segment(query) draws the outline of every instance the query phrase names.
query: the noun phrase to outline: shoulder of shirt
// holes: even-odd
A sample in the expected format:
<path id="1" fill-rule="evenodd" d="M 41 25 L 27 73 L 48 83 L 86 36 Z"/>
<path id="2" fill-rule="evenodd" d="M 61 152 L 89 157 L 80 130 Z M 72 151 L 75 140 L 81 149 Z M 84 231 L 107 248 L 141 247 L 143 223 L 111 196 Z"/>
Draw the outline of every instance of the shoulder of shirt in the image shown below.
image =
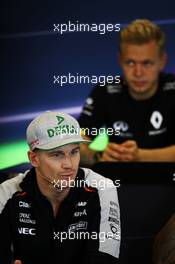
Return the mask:
<path id="1" fill-rule="evenodd" d="M 171 95 L 172 93 L 175 94 L 175 76 L 174 74 L 166 73 L 161 73 L 160 77 L 160 81 L 161 91 L 164 92 L 171 92 Z"/>
<path id="2" fill-rule="evenodd" d="M 89 185 L 89 186 L 93 187 L 94 183 L 93 185 L 94 181 L 97 189 L 100 191 L 108 190 L 112 188 L 112 189 L 116 189 L 116 187 L 111 179 L 105 177 L 99 174 L 88 168 L 82 168 L 85 174 L 85 181 L 87 181 Z M 101 189 L 102 184 L 102 182 L 104 186 Z M 105 189 L 104 187 L 105 185 Z"/>
<path id="3" fill-rule="evenodd" d="M 2 211 L 9 199 L 11 199 L 14 194 L 19 191 L 22 191 L 20 184 L 23 180 L 28 172 L 27 170 L 25 173 L 21 173 L 16 176 L 15 177 L 5 181 L 1 184 L 0 185 L 0 214 Z"/>

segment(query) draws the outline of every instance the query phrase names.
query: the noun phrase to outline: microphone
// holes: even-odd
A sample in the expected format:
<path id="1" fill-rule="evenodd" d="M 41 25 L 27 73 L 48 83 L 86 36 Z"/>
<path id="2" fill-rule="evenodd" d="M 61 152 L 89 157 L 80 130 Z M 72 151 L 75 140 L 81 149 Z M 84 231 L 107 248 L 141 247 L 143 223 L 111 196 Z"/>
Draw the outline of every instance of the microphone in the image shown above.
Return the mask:
<path id="1" fill-rule="evenodd" d="M 63 189 L 58 187 L 60 187 L 58 184 L 58 180 L 57 183 L 55 179 L 52 180 L 48 177 L 42 174 L 40 174 L 40 178 L 41 177 L 46 180 L 50 185 L 51 183 L 54 188 L 55 189 L 59 192 L 63 191 L 61 190 Z"/>

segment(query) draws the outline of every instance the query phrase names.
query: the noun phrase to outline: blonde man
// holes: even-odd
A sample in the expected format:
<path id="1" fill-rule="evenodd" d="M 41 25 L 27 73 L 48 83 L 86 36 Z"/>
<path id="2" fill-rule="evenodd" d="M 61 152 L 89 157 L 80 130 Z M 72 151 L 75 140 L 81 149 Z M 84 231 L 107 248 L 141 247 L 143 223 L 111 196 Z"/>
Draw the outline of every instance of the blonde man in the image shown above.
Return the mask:
<path id="1" fill-rule="evenodd" d="M 83 143 L 81 147 L 82 161 L 87 165 L 91 165 L 98 160 L 119 162 L 128 161 L 175 161 L 175 86 L 175 76 L 171 74 L 162 73 L 167 60 L 167 55 L 165 51 L 165 35 L 157 25 L 146 19 L 137 19 L 128 25 L 120 31 L 119 42 L 119 50 L 118 57 L 120 66 L 122 71 L 122 75 L 120 83 L 112 82 L 107 81 L 105 86 L 97 85 L 92 91 L 87 99 L 79 119 L 81 127 L 88 128 L 91 132 L 93 128 L 99 129 L 102 127 L 106 127 L 108 133 L 109 141 L 105 148 L 99 153 Z M 93 139 L 93 133 L 90 132 L 86 137 Z"/>

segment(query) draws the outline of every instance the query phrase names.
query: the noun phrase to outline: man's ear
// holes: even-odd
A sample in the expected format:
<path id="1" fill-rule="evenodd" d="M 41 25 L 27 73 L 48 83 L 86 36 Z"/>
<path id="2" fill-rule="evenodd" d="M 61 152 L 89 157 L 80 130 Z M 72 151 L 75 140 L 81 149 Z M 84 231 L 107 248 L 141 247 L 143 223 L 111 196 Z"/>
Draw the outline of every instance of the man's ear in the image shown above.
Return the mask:
<path id="1" fill-rule="evenodd" d="M 166 52 L 163 52 L 161 55 L 161 59 L 160 57 L 161 61 L 160 70 L 164 70 L 163 69 L 165 66 L 167 62 L 167 59 L 168 57 Z"/>
<path id="2" fill-rule="evenodd" d="M 38 167 L 38 157 L 36 152 L 29 150 L 31 151 L 28 151 L 27 155 L 28 153 L 28 158 L 33 167 Z"/>

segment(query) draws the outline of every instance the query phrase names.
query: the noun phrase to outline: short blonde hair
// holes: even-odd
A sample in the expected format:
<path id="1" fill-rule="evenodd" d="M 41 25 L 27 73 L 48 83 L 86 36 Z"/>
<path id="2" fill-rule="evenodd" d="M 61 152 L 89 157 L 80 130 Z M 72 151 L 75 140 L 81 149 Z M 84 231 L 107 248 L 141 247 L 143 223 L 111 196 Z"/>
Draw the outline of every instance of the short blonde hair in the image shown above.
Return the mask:
<path id="1" fill-rule="evenodd" d="M 126 43 L 129 44 L 137 44 L 139 45 L 147 43 L 153 40 L 155 40 L 157 44 L 159 47 L 160 53 L 164 51 L 165 47 L 165 36 L 164 32 L 162 32 L 159 26 L 146 19 L 137 19 L 133 21 L 120 31 L 119 36 L 119 51 L 121 51 L 121 48 L 122 44 Z"/>

